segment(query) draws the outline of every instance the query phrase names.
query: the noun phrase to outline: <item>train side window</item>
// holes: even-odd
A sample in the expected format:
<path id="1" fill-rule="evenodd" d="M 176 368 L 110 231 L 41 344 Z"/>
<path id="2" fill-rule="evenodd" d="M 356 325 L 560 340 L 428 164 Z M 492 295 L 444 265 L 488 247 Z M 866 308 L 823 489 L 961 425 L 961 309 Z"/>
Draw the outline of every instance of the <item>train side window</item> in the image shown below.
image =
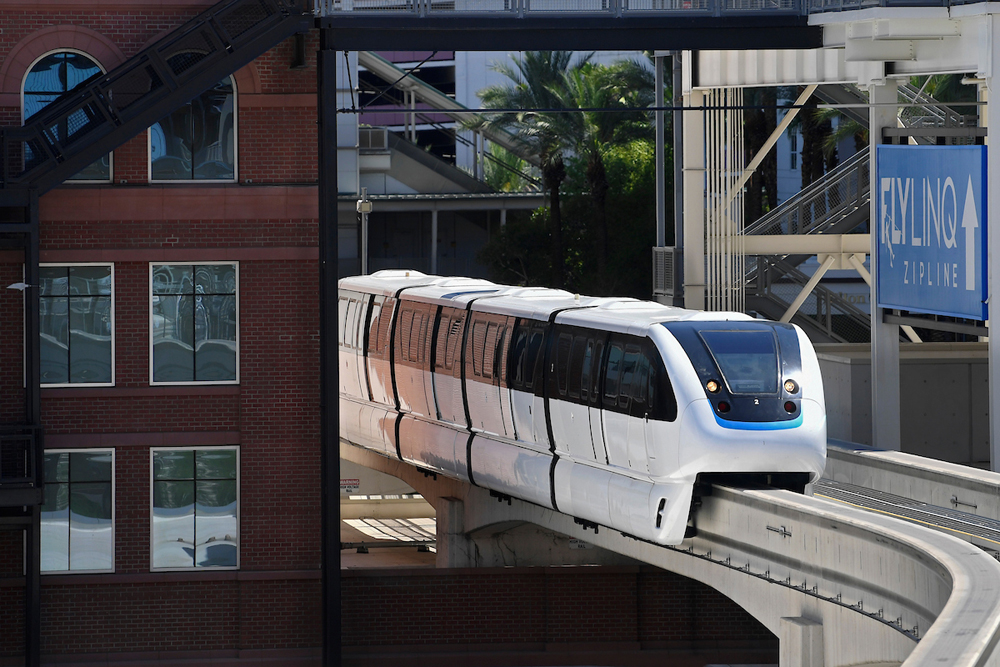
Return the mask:
<path id="1" fill-rule="evenodd" d="M 338 300 L 338 344 L 344 346 L 346 341 L 347 319 L 350 301 L 347 297 L 340 297 Z"/>
<path id="2" fill-rule="evenodd" d="M 595 405 L 599 404 L 601 399 L 600 394 L 600 382 L 604 351 L 604 341 L 599 339 L 595 343 L 591 369 L 591 403 Z"/>
<path id="3" fill-rule="evenodd" d="M 526 360 L 525 377 L 526 378 L 525 389 L 532 390 L 535 386 L 536 380 L 542 377 L 541 367 L 544 355 L 540 354 L 544 337 L 544 329 L 538 325 L 532 328 L 529 336 Z"/>
<path id="4" fill-rule="evenodd" d="M 591 393 L 590 390 L 593 360 L 594 346 L 594 339 L 587 339 L 586 346 L 583 355 L 580 384 L 580 395 L 583 402 L 585 403 L 589 402 Z"/>
<path id="5" fill-rule="evenodd" d="M 621 373 L 621 369 L 624 353 L 623 349 L 620 344 L 613 343 L 609 350 L 605 373 L 605 383 L 604 400 L 605 408 L 611 408 L 616 404 L 619 392 L 619 386 Z"/>
<path id="6" fill-rule="evenodd" d="M 447 344 L 445 363 L 445 368 L 452 369 L 456 354 L 458 351 L 461 340 L 463 329 L 463 320 L 460 316 L 452 319 L 448 329 Z"/>
<path id="7" fill-rule="evenodd" d="M 658 350 L 654 348 L 646 350 L 649 360 L 649 365 L 647 389 L 647 400 L 649 415 L 651 419 L 671 422 L 676 420 L 678 410 L 676 400 L 669 378 Z"/>
<path id="8" fill-rule="evenodd" d="M 426 326 L 424 314 L 419 312 L 413 312 L 411 327 L 409 331 L 409 354 L 408 361 L 419 364 L 422 363 L 424 354 L 424 334 L 426 330 Z"/>
<path id="9" fill-rule="evenodd" d="M 634 383 L 637 379 L 637 373 L 639 364 L 640 350 L 637 345 L 630 344 L 626 345 L 623 360 L 621 378 L 619 389 L 618 406 L 624 410 L 628 410 L 630 401 L 634 394 Z"/>
<path id="10" fill-rule="evenodd" d="M 487 325 L 485 321 L 480 320 L 474 322 L 472 326 L 472 356 L 473 375 L 481 378 L 484 374 L 484 359 L 486 346 L 487 332 Z"/>
<path id="11" fill-rule="evenodd" d="M 412 332 L 413 328 L 414 312 L 408 309 L 403 309 L 399 315 L 401 330 L 399 350 L 400 359 L 407 362 L 411 361 L 412 351 Z M 409 335 L 405 334 L 410 331 Z"/>
<path id="12" fill-rule="evenodd" d="M 485 343 L 483 347 L 483 360 L 482 364 L 483 378 L 492 379 L 494 374 L 495 361 L 497 357 L 498 343 L 498 326 L 494 321 L 487 324 Z"/>
<path id="13" fill-rule="evenodd" d="M 515 328 L 513 335 L 510 356 L 511 361 L 510 366 L 510 377 L 512 388 L 519 390 L 523 389 L 525 383 L 525 379 L 524 375 L 526 366 L 528 331 L 528 327 L 523 324 L 518 324 Z"/>
<path id="14" fill-rule="evenodd" d="M 584 383 L 582 379 L 584 370 L 585 358 L 585 350 L 588 349 L 588 340 L 582 335 L 576 335 L 573 339 L 569 365 L 568 391 L 570 398 L 578 400 L 581 399 L 581 392 Z"/>
<path id="15" fill-rule="evenodd" d="M 437 332 L 435 364 L 437 368 L 444 368 L 445 364 L 448 333 L 451 321 L 447 315 L 441 313 L 440 320 Z"/>
<path id="16" fill-rule="evenodd" d="M 494 365 L 496 377 L 505 385 L 508 383 L 507 367 L 504 361 L 507 358 L 505 353 L 507 352 L 505 345 L 510 343 L 507 334 L 512 329 L 505 325 L 500 325 L 498 329 L 498 334 L 495 355 L 495 360 Z"/>
<path id="17" fill-rule="evenodd" d="M 557 342 L 555 365 L 557 385 L 557 389 L 560 396 L 566 396 L 568 392 L 571 361 L 571 350 L 573 338 L 572 334 L 563 332 L 559 336 Z"/>
<path id="18" fill-rule="evenodd" d="M 380 315 L 383 305 L 384 297 L 377 296 L 373 302 L 368 322 L 367 345 L 368 352 L 378 352 L 378 337 Z"/>

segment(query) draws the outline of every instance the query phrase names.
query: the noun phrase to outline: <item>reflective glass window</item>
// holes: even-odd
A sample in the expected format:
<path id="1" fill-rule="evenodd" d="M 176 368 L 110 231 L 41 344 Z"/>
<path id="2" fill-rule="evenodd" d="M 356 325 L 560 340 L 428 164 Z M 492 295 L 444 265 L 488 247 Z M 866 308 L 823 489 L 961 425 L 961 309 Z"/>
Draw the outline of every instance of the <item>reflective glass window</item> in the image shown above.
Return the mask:
<path id="1" fill-rule="evenodd" d="M 770 331 L 723 330 L 724 331 L 701 331 L 700 335 L 709 349 L 732 393 L 777 393 L 778 367 L 777 344 L 774 334 Z"/>
<path id="2" fill-rule="evenodd" d="M 236 119 L 233 79 L 227 76 L 201 95 L 151 126 L 149 130 L 150 142 L 151 179 L 155 181 L 222 180 L 235 180 Z"/>
<path id="3" fill-rule="evenodd" d="M 46 384 L 112 384 L 114 380 L 113 341 L 113 269 L 111 265 L 40 266 L 40 289 L 39 293 L 40 325 L 41 383 Z"/>
<path id="4" fill-rule="evenodd" d="M 238 566 L 239 530 L 238 507 L 238 452 L 236 448 L 206 448 L 202 449 L 158 449 L 152 451 L 152 569 L 176 569 L 222 567 L 233 568 Z"/>
<path id="5" fill-rule="evenodd" d="M 151 304 L 152 354 L 152 383 L 184 383 L 201 382 L 232 383 L 237 381 L 238 337 L 238 306 L 237 299 L 238 265 L 234 263 L 220 264 L 167 264 L 151 266 L 152 285 Z"/>
<path id="6" fill-rule="evenodd" d="M 45 452 L 45 472 L 44 503 L 41 509 L 41 569 L 45 572 L 89 572 L 114 570 L 114 450 L 94 450 L 50 451 Z"/>
<path id="7" fill-rule="evenodd" d="M 97 63 L 84 54 L 66 51 L 52 53 L 42 58 L 33 65 L 25 77 L 23 87 L 23 119 L 26 125 L 31 118 L 63 94 L 70 91 L 92 77 L 103 73 Z M 96 161 L 71 178 L 70 180 L 110 180 L 110 154 Z M 72 118 L 51 126 L 48 131 L 54 132 L 56 141 L 65 141 L 74 119 Z M 33 162 L 42 158 L 33 153 L 30 146 L 25 145 L 25 165 L 30 168 Z"/>

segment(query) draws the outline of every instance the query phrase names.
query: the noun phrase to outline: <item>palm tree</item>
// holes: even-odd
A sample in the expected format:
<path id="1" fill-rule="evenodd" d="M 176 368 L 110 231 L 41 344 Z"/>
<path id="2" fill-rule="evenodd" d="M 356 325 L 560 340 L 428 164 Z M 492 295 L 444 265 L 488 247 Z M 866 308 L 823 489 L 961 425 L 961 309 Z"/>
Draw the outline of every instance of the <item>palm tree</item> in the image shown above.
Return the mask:
<path id="1" fill-rule="evenodd" d="M 560 132 L 566 147 L 586 162 L 585 174 L 597 221 L 598 235 L 598 269 L 602 280 L 606 279 L 609 250 L 606 205 L 609 183 L 602 154 L 609 145 L 651 135 L 653 131 L 645 108 L 651 105 L 654 99 L 654 77 L 650 69 L 635 61 L 620 61 L 608 66 L 589 63 L 565 72 L 562 77 L 562 85 L 552 85 L 550 91 L 558 97 L 560 107 L 580 110 L 574 113 L 559 115 L 558 120 Z"/>
<path id="2" fill-rule="evenodd" d="M 465 125 L 471 129 L 505 130 L 512 133 L 532 153 L 539 157 L 539 167 L 544 185 L 550 196 L 550 213 L 551 258 L 555 287 L 562 287 L 564 268 L 560 198 L 560 188 L 566 177 L 564 159 L 565 141 L 561 133 L 566 123 L 558 91 L 562 85 L 564 75 L 586 63 L 590 56 L 586 56 L 571 67 L 572 51 L 527 51 L 512 64 L 508 62 L 494 64 L 493 69 L 508 78 L 511 83 L 490 86 L 478 92 L 483 107 L 501 110 L 494 113 L 485 113 Z"/>

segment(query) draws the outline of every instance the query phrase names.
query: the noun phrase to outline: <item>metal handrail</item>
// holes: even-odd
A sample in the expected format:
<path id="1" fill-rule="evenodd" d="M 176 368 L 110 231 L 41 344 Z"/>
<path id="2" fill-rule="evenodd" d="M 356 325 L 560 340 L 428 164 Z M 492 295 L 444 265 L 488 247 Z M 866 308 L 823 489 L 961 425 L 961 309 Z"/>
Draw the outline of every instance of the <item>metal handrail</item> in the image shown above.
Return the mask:
<path id="1" fill-rule="evenodd" d="M 871 325 L 870 316 L 822 285 L 817 285 L 795 316 L 804 318 L 832 339 L 842 342 L 861 342 L 858 338 L 867 339 Z M 765 297 L 787 309 L 794 298 L 808 282 L 809 276 L 780 258 L 769 256 L 758 256 L 757 261 L 762 265 L 755 270 L 756 280 L 747 285 L 748 295 Z M 791 299 L 785 299 L 785 291 L 789 292 Z"/>
<path id="2" fill-rule="evenodd" d="M 860 151 L 767 214 L 745 228 L 744 235 L 779 234 L 804 234 L 821 233 L 827 228 L 840 221 L 844 216 L 860 207 L 868 205 L 869 171 L 870 160 L 868 151 Z"/>

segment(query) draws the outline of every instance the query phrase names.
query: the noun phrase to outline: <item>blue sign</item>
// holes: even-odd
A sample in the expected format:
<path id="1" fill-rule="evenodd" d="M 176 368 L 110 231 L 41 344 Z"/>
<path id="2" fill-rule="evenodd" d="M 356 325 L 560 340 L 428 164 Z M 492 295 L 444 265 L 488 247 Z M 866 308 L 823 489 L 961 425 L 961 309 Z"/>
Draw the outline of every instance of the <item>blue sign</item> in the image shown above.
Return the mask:
<path id="1" fill-rule="evenodd" d="M 871 231 L 878 240 L 877 295 L 878 307 L 983 320 L 987 319 L 986 219 L 986 146 L 877 146 L 876 192 L 878 221 Z"/>

